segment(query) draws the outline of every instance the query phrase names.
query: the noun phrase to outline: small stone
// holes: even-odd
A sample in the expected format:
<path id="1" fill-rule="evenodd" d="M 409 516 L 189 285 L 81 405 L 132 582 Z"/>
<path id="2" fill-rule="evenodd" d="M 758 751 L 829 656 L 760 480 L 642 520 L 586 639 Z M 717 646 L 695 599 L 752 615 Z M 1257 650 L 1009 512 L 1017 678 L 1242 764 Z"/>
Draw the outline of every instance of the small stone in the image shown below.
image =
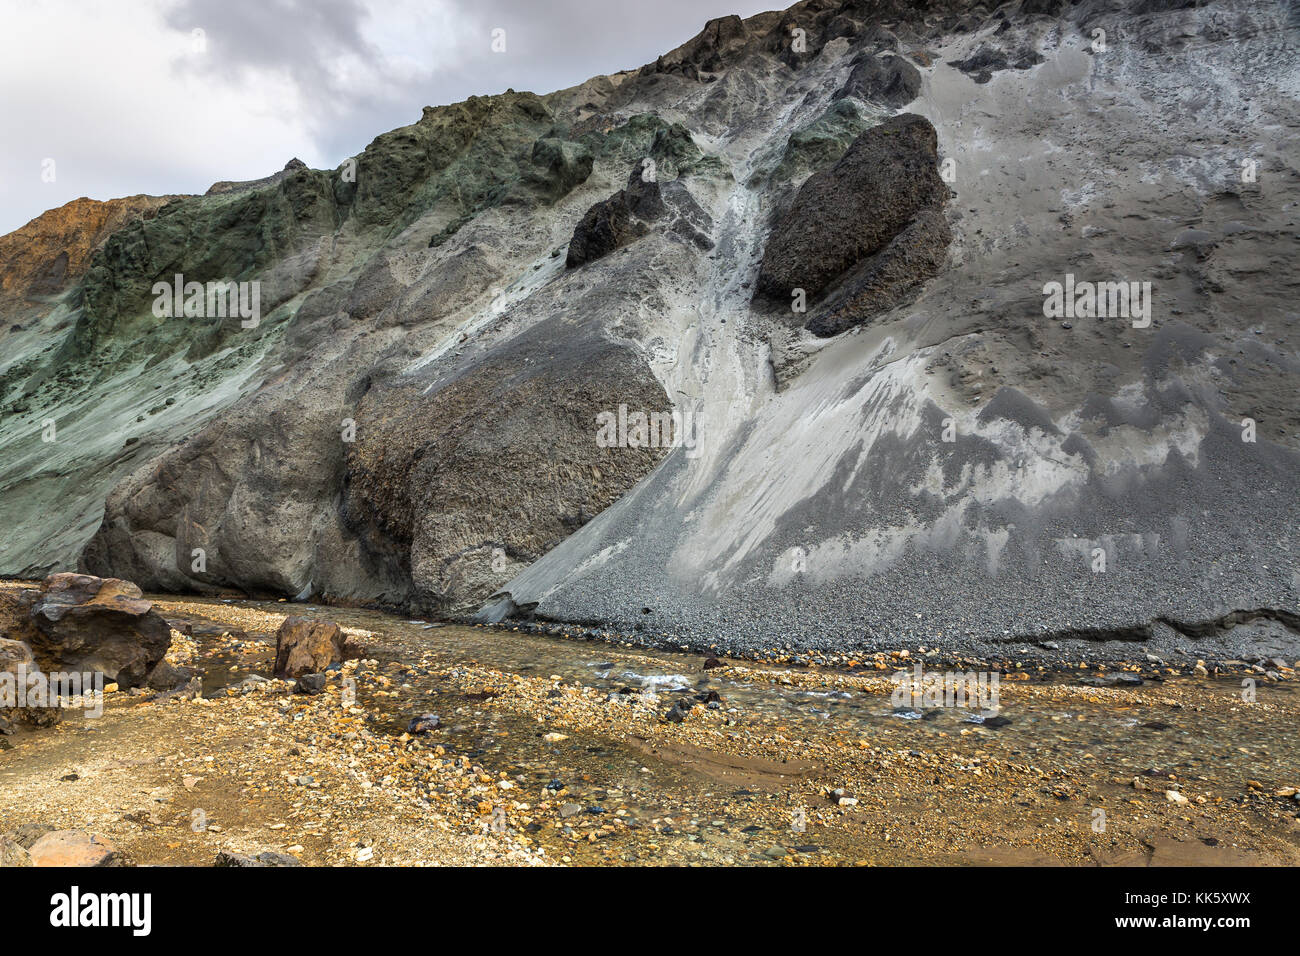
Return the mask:
<path id="1" fill-rule="evenodd" d="M 1183 805 L 1189 802 L 1186 796 L 1175 790 L 1167 790 L 1165 793 L 1166 798 L 1169 802 L 1180 805 Z"/>
<path id="2" fill-rule="evenodd" d="M 297 679 L 295 685 L 295 693 L 311 695 L 317 695 L 323 693 L 326 687 L 327 678 L 324 673 L 305 674 Z"/>
<path id="3" fill-rule="evenodd" d="M 9 867 L 29 867 L 33 866 L 30 855 L 26 849 L 10 836 L 6 835 L 0 835 L 0 868 Z"/>
<path id="4" fill-rule="evenodd" d="M 414 734 L 425 734 L 433 731 L 439 728 L 440 724 L 440 719 L 438 715 L 430 714 L 426 714 L 411 719 L 407 728 L 407 733 Z"/>

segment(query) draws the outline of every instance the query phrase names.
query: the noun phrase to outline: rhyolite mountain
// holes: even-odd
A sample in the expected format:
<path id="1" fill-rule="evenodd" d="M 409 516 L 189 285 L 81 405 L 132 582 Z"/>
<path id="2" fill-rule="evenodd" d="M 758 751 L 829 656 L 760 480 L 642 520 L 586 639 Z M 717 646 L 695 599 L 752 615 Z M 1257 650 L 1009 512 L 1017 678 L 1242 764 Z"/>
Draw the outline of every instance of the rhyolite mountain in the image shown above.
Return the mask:
<path id="1" fill-rule="evenodd" d="M 223 592 L 369 604 L 492 620 L 525 615 L 638 633 L 646 640 L 737 648 L 897 646 L 902 641 L 957 649 L 1088 640 L 1103 648 L 1294 654 L 1300 626 L 1300 320 L 1300 103 L 1299 6 L 1292 2 L 807 0 L 785 11 L 710 21 L 699 35 L 645 66 L 543 96 L 513 91 L 432 108 L 332 171 L 297 163 L 254 183 L 220 183 L 203 196 L 70 203 L 0 241 L 0 573 L 27 576 L 72 569 L 133 580 L 146 590 Z M 261 320 L 154 317 L 152 287 L 179 274 L 191 281 L 260 282 Z M 597 416 L 624 408 L 688 419 L 690 447 L 597 443 Z M 1102 296 L 1107 308 L 1048 314 L 1045 285 L 1149 282 L 1149 320 Z"/>

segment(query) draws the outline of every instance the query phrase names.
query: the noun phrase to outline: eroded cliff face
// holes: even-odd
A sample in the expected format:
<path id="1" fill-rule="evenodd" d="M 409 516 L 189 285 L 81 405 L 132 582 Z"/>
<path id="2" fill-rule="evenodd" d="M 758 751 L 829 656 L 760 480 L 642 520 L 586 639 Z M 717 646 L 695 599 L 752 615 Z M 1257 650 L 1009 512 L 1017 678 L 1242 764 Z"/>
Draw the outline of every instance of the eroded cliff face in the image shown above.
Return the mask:
<path id="1" fill-rule="evenodd" d="M 103 201 L 81 198 L 46 212 L 18 230 L 0 237 L 0 306 L 6 318 L 14 319 L 47 306 L 47 298 L 59 296 L 86 273 L 92 256 L 112 234 L 134 220 L 150 218 L 173 197 L 138 196 Z"/>
<path id="2" fill-rule="evenodd" d="M 514 92 L 433 109 L 331 172 L 294 165 L 257 183 L 226 184 L 121 226 L 11 344 L 1 367 L 0 571 L 26 573 L 76 565 L 162 589 L 221 589 L 397 605 L 448 613 L 531 613 L 639 630 L 650 640 L 844 646 L 910 638 L 975 645 L 1046 634 L 1143 639 L 1174 626 L 1187 638 L 1295 642 L 1300 353 L 1295 308 L 1299 61 L 1289 4 L 1027 0 L 1002 6 L 811 1 L 781 12 L 712 21 L 697 37 L 646 66 L 542 97 Z M 262 312 L 253 326 L 214 316 L 157 319 L 152 285 L 180 273 L 195 281 L 258 282 Z M 1235 611 L 1261 609 L 1263 631 L 1220 626 Z M 676 443 L 634 427 L 677 414 Z M 599 438 L 609 415 L 635 424 Z"/>

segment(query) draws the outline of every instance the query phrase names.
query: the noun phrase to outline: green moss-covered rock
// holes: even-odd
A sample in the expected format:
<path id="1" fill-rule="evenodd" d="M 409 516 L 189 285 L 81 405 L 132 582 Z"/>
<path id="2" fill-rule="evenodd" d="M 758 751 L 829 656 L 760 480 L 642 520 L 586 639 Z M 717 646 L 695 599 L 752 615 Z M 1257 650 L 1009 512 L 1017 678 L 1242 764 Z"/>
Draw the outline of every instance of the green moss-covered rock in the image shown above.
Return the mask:
<path id="1" fill-rule="evenodd" d="M 839 160 L 857 138 L 877 121 L 877 116 L 863 104 L 852 98 L 842 98 L 837 100 L 819 117 L 790 136 L 784 154 L 774 176 L 779 180 L 795 180 L 831 165 Z"/>

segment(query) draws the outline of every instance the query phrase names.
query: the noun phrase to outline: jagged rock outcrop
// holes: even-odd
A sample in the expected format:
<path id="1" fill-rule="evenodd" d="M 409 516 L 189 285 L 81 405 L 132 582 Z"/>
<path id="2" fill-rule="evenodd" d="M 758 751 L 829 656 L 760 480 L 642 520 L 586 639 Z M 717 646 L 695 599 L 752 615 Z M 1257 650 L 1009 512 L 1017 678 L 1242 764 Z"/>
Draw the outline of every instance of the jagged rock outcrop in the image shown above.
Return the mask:
<path id="1" fill-rule="evenodd" d="M 287 162 L 284 168 L 271 176 L 251 181 L 222 181 L 215 183 L 206 191 L 205 195 L 209 196 L 257 190 L 269 186 L 275 185 L 297 171 L 309 169 L 305 163 L 295 157 Z"/>
<path id="2" fill-rule="evenodd" d="M 922 78 L 916 67 L 903 57 L 889 53 L 878 55 L 869 51 L 859 55 L 847 80 L 835 93 L 836 99 L 850 96 L 862 100 L 900 108 L 912 102 L 920 93 Z"/>
<path id="3" fill-rule="evenodd" d="M 565 266 L 573 268 L 602 257 L 646 234 L 650 229 L 650 223 L 664 215 L 665 208 L 657 179 L 649 178 L 641 169 L 633 169 L 626 187 L 609 198 L 593 205 L 576 226 L 568 248 Z"/>

